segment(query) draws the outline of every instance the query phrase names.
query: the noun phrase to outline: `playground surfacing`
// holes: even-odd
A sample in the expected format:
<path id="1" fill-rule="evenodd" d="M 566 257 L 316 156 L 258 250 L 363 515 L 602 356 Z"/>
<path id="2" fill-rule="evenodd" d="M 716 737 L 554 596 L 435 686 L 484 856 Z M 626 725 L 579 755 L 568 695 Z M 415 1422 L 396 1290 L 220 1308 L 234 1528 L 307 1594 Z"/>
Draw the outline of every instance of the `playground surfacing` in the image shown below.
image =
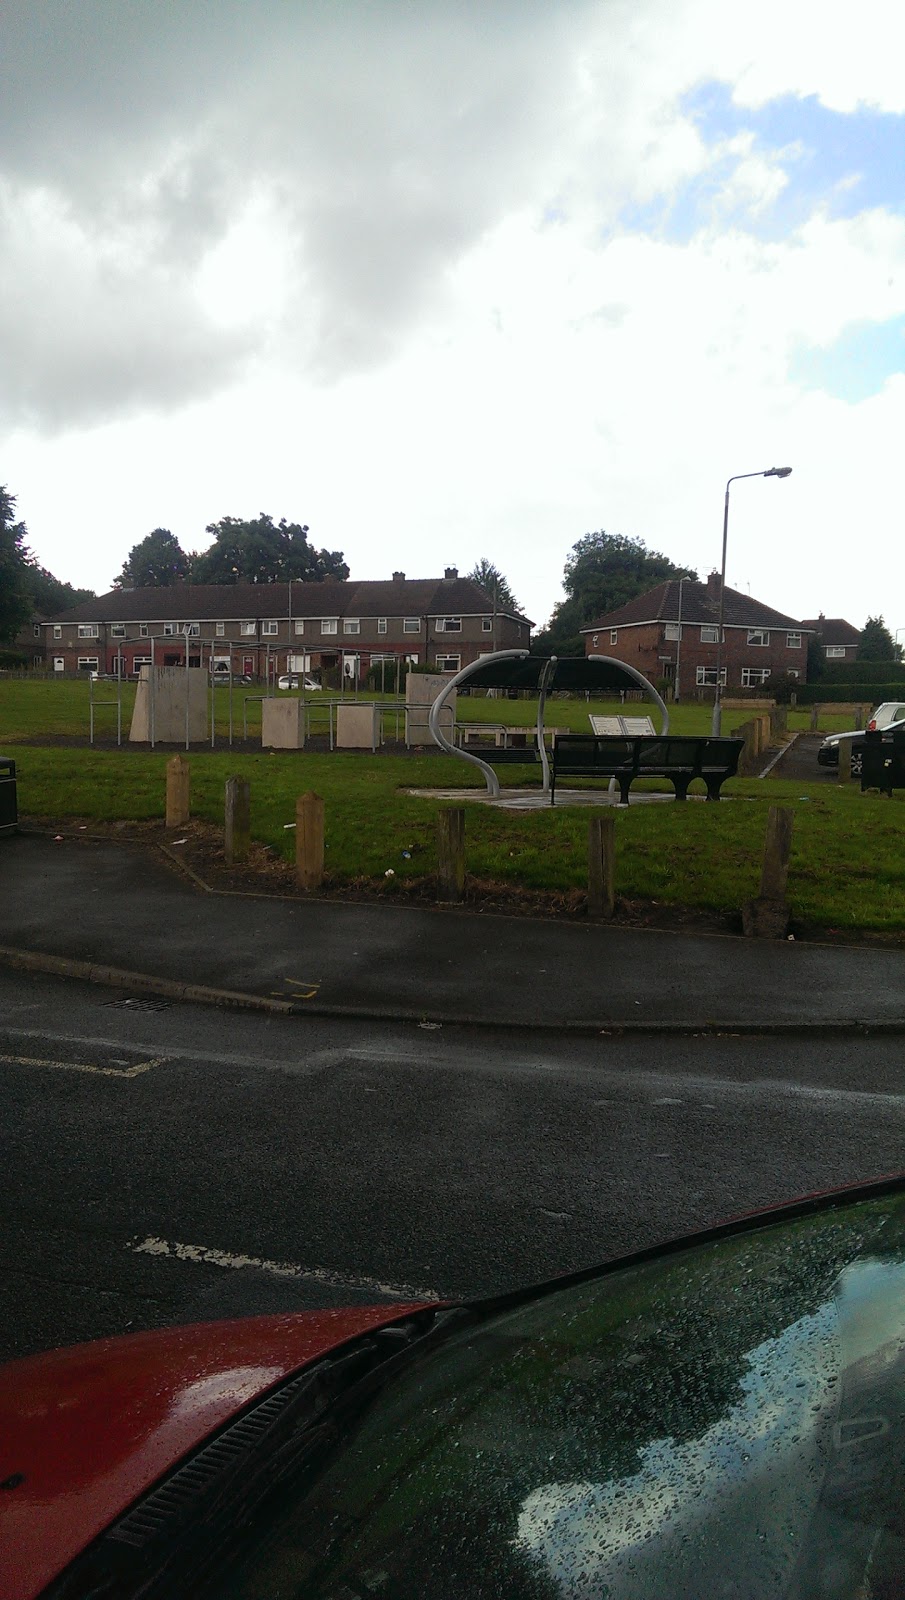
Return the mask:
<path id="1" fill-rule="evenodd" d="M 414 797 L 438 800 L 448 803 L 476 802 L 493 808 L 521 811 L 551 808 L 550 794 L 537 788 L 507 788 L 497 797 L 475 787 L 455 789 L 409 789 L 404 792 Z M 555 810 L 570 806 L 593 807 L 619 806 L 619 789 L 565 789 L 557 786 Z M 630 806 L 663 803 L 675 803 L 675 796 L 670 792 L 633 793 L 630 798 Z M 688 795 L 689 801 L 706 800 L 706 795 Z"/>

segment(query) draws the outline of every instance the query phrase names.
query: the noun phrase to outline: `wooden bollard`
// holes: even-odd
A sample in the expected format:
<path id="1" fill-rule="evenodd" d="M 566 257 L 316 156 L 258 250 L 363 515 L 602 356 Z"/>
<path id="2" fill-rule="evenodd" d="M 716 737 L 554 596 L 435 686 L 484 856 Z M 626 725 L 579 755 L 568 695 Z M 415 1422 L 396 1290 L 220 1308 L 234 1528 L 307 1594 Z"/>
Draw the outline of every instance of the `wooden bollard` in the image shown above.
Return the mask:
<path id="1" fill-rule="evenodd" d="M 819 718 L 819 706 L 815 703 L 812 707 L 811 712 L 810 725 L 810 729 L 812 732 L 817 730 Z"/>
<path id="2" fill-rule="evenodd" d="M 846 783 L 851 782 L 852 741 L 848 739 L 840 739 L 838 745 L 838 782 Z"/>
<path id="3" fill-rule="evenodd" d="M 322 797 L 313 792 L 308 792 L 298 797 L 296 804 L 296 869 L 299 886 L 308 891 L 317 890 L 322 886 L 324 875 L 324 802 Z"/>
<path id="4" fill-rule="evenodd" d="M 176 828 L 184 826 L 190 820 L 190 764 L 178 753 L 166 765 L 166 828 Z"/>
<path id="5" fill-rule="evenodd" d="M 236 777 L 227 780 L 225 788 L 225 831 L 224 842 L 225 858 L 227 865 L 246 861 L 250 846 L 250 782 Z"/>
<path id="6" fill-rule="evenodd" d="M 458 902 L 463 898 L 465 879 L 465 807 L 442 807 L 437 814 L 437 858 L 438 900 L 445 902 Z"/>
<path id="7" fill-rule="evenodd" d="M 793 813 L 790 808 L 773 806 L 769 809 L 761 877 L 760 896 L 742 907 L 743 930 L 747 936 L 773 938 L 786 937 L 791 911 L 786 898 L 788 873 L 793 829 Z"/>
<path id="8" fill-rule="evenodd" d="M 615 905 L 615 817 L 607 812 L 589 817 L 588 840 L 588 891 L 587 908 L 589 917 L 600 918 L 612 918 Z"/>

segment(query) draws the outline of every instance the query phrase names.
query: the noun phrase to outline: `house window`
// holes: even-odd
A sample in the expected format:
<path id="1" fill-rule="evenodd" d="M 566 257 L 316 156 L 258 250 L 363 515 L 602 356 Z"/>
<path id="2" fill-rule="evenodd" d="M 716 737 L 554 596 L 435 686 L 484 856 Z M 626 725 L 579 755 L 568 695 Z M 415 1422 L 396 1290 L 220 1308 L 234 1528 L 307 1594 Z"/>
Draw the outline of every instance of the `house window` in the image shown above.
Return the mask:
<path id="1" fill-rule="evenodd" d="M 786 669 L 786 675 L 791 678 L 798 679 L 800 675 L 799 669 Z"/>
<path id="2" fill-rule="evenodd" d="M 65 659 L 61 656 L 54 656 L 53 661 L 53 668 L 55 672 L 63 672 L 65 668 Z"/>
<path id="3" fill-rule="evenodd" d="M 482 631 L 486 633 L 492 632 L 493 622 L 492 618 L 488 617 L 482 617 Z"/>
<path id="4" fill-rule="evenodd" d="M 616 644 L 618 641 L 618 630 L 613 628 L 610 632 L 610 644 Z"/>
<path id="5" fill-rule="evenodd" d="M 706 625 L 708 626 L 701 626 L 700 633 L 700 638 L 702 643 L 719 643 L 719 627 Z"/>
<path id="6" fill-rule="evenodd" d="M 770 632 L 762 629 L 748 629 L 747 642 L 749 646 L 759 646 L 757 647 L 769 646 L 770 640 Z"/>
<path id="7" fill-rule="evenodd" d="M 138 675 L 142 666 L 151 666 L 151 657 L 137 656 L 133 658 L 132 670 L 133 674 Z"/>
<path id="8" fill-rule="evenodd" d="M 97 671 L 98 667 L 98 656 L 86 657 L 79 656 L 78 659 L 78 669 L 88 671 Z"/>
<path id="9" fill-rule="evenodd" d="M 742 669 L 742 687 L 754 687 L 761 686 L 770 676 L 770 668 L 754 668 L 746 667 Z"/>
<path id="10" fill-rule="evenodd" d="M 166 622 L 163 631 L 165 636 L 173 636 L 176 631 L 176 624 L 172 622 Z"/>
<path id="11" fill-rule="evenodd" d="M 438 654 L 436 657 L 436 666 L 439 672 L 459 672 L 462 657 L 458 654 Z"/>
<path id="12" fill-rule="evenodd" d="M 382 617 L 377 619 L 377 631 L 378 635 L 386 635 L 387 631 L 387 618 Z"/>
<path id="13" fill-rule="evenodd" d="M 419 617 L 404 617 L 403 630 L 406 634 L 420 633 L 421 624 Z"/>
<path id="14" fill-rule="evenodd" d="M 215 633 L 216 637 L 224 637 L 225 633 L 225 624 L 222 620 L 215 623 Z"/>
<path id="15" fill-rule="evenodd" d="M 256 624 L 252 621 L 242 621 L 240 624 L 240 636 L 253 637 L 256 633 Z"/>
<path id="16" fill-rule="evenodd" d="M 787 648 L 801 648 L 802 642 L 802 633 L 797 632 L 788 632 L 786 636 L 786 644 Z"/>
<path id="17" fill-rule="evenodd" d="M 139 627 L 139 631 L 140 637 L 148 637 L 148 624 L 142 623 Z"/>
<path id="18" fill-rule="evenodd" d="M 419 661 L 419 652 L 414 652 L 412 653 L 405 653 L 404 660 L 407 665 L 418 665 Z"/>
<path id="19" fill-rule="evenodd" d="M 56 641 L 62 638 L 62 629 L 61 625 L 53 625 L 53 637 Z"/>
<path id="20" fill-rule="evenodd" d="M 200 634 L 200 625 L 196 622 L 187 622 L 181 626 L 180 631 L 189 637 L 198 637 Z"/>
<path id="21" fill-rule="evenodd" d="M 460 617 L 444 617 L 437 620 L 437 632 L 456 633 L 461 632 L 462 626 Z"/>
<path id="22" fill-rule="evenodd" d="M 40 667 L 43 663 L 43 657 L 37 654 L 33 656 L 33 665 L 36 667 Z"/>
<path id="23" fill-rule="evenodd" d="M 680 641 L 682 636 L 680 624 L 676 623 L 666 623 L 664 630 L 664 640 Z"/>
<path id="24" fill-rule="evenodd" d="M 716 686 L 717 678 L 716 669 L 702 666 L 696 667 L 696 682 L 697 686 Z M 726 686 L 726 667 L 720 668 L 720 682 L 721 686 Z"/>
<path id="25" fill-rule="evenodd" d="M 33 624 L 33 634 L 36 639 L 40 639 L 41 635 L 41 630 L 39 624 Z"/>
<path id="26" fill-rule="evenodd" d="M 845 655 L 845 646 L 825 646 L 825 655 L 827 659 L 841 658 L 844 659 Z"/>
<path id="27" fill-rule="evenodd" d="M 294 622 L 294 631 L 297 636 L 304 634 L 304 619 L 296 618 Z"/>
<path id="28" fill-rule="evenodd" d="M 344 634 L 352 635 L 360 633 L 360 619 L 346 618 L 343 624 Z"/>
<path id="29" fill-rule="evenodd" d="M 125 638 L 125 625 L 121 624 L 115 624 L 111 626 L 111 637 L 116 638 Z"/>
<path id="30" fill-rule="evenodd" d="M 98 639 L 98 624 L 80 624 L 78 627 L 78 639 Z"/>
<path id="31" fill-rule="evenodd" d="M 264 620 L 262 632 L 266 636 L 273 636 L 278 634 L 279 628 L 278 620 Z"/>
<path id="32" fill-rule="evenodd" d="M 336 634 L 338 631 L 338 619 L 334 618 L 330 619 L 321 619 L 320 630 L 322 635 Z"/>

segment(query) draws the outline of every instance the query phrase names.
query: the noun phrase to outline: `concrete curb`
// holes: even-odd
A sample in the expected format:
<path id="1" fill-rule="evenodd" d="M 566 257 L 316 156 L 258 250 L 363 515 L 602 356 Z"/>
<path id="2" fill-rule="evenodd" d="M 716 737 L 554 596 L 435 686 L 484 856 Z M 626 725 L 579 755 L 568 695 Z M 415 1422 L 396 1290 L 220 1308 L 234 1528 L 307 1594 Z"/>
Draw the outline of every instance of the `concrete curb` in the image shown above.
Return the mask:
<path id="1" fill-rule="evenodd" d="M 574 1037 L 663 1037 L 676 1039 L 702 1037 L 829 1038 L 905 1037 L 905 1019 L 836 1018 L 818 1022 L 706 1019 L 698 1021 L 639 1020 L 533 1021 L 482 1016 L 465 1012 L 452 1014 L 395 1007 L 336 1005 L 282 999 L 188 983 L 46 953 L 0 946 L 0 964 L 20 970 L 76 979 L 101 986 L 127 989 L 185 1002 L 289 1016 L 368 1022 L 403 1023 L 432 1027 L 462 1027 L 493 1032 L 564 1035 Z"/>
<path id="2" fill-rule="evenodd" d="M 33 951 L 0 946 L 0 963 L 15 969 L 71 978 L 109 987 L 137 990 L 167 998 L 231 1008 L 248 1009 L 287 1015 L 296 1009 L 291 1001 L 178 981 L 90 962 Z"/>

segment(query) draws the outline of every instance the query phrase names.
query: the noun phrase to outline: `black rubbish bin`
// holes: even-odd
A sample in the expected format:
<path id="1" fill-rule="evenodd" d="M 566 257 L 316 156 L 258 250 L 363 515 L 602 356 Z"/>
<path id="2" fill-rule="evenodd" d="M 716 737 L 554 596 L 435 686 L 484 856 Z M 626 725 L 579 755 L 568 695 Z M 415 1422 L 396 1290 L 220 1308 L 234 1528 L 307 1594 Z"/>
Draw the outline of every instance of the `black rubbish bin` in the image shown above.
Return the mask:
<path id="1" fill-rule="evenodd" d="M 17 794 L 15 761 L 0 756 L 0 837 L 14 833 L 17 829 Z"/>

